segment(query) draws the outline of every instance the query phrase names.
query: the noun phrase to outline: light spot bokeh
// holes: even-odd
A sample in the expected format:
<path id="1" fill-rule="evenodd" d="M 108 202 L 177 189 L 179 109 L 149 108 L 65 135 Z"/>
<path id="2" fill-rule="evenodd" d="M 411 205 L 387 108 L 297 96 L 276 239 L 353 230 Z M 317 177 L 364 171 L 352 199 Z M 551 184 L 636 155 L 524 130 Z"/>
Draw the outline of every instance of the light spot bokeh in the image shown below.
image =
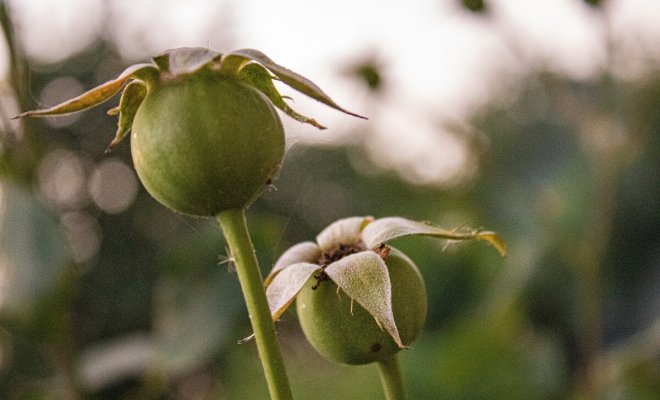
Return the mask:
<path id="1" fill-rule="evenodd" d="M 125 211 L 135 200 L 138 190 L 138 181 L 132 169 L 123 162 L 117 159 L 108 159 L 99 164 L 94 170 L 91 175 L 89 183 L 89 194 L 97 206 L 106 213 L 115 214 Z"/>

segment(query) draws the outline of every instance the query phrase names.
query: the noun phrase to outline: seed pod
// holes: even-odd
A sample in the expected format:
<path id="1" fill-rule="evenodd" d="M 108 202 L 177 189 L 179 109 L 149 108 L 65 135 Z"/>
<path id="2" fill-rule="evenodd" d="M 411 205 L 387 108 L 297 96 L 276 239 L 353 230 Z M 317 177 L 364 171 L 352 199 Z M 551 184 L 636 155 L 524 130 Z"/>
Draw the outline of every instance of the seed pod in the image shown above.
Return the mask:
<path id="1" fill-rule="evenodd" d="M 321 355 L 335 362 L 353 365 L 365 364 L 390 358 L 401 349 L 394 341 L 391 335 L 379 326 L 374 318 L 356 302 L 354 302 L 330 280 L 318 281 L 311 278 L 297 296 L 297 311 L 303 331 L 311 344 Z M 427 297 L 424 282 L 415 264 L 406 255 L 391 247 L 386 263 L 390 277 L 392 289 L 392 303 L 394 318 L 402 343 L 409 346 L 421 331 L 427 314 Z"/>

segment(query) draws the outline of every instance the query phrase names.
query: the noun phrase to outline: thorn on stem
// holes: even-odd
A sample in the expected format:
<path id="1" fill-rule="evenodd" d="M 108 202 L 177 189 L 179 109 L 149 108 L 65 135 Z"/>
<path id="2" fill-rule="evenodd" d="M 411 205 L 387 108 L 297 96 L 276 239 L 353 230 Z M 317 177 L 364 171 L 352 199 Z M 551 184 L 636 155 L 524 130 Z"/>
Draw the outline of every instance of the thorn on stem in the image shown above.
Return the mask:
<path id="1" fill-rule="evenodd" d="M 228 264 L 228 268 L 229 272 L 233 272 L 236 270 L 235 263 L 235 259 L 231 254 L 230 248 L 225 247 L 226 255 L 220 255 L 218 265 L 227 264 Z"/>

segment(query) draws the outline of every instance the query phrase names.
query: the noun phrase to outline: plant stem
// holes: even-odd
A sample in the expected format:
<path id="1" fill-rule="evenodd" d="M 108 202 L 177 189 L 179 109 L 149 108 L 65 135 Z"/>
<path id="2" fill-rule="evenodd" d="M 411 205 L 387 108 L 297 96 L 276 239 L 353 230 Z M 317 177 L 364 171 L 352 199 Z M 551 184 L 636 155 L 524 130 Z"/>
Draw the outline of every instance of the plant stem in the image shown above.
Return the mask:
<path id="1" fill-rule="evenodd" d="M 389 400 L 405 400 L 406 396 L 401 372 L 397 356 L 395 355 L 389 359 L 381 361 L 377 363 L 386 399 Z"/>
<path id="2" fill-rule="evenodd" d="M 229 209 L 222 212 L 216 217 L 224 234 L 234 261 L 255 336 L 257 347 L 272 400 L 287 400 L 292 399 L 292 395 L 282 356 L 264 289 L 262 277 L 247 227 L 243 209 Z"/>

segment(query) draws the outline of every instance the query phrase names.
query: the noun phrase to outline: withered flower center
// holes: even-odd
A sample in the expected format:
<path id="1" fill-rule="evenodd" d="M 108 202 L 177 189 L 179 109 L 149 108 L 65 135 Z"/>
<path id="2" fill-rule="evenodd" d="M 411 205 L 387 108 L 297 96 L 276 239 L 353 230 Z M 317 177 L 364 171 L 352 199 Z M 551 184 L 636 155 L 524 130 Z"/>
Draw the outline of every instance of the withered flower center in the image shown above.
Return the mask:
<path id="1" fill-rule="evenodd" d="M 342 244 L 326 252 L 322 253 L 318 260 L 318 264 L 320 265 L 321 269 L 314 277 L 317 281 L 315 285 L 311 289 L 316 290 L 322 281 L 330 280 L 324 270 L 328 265 L 349 255 L 358 253 L 367 249 L 362 242 L 350 245 Z"/>
<path id="2" fill-rule="evenodd" d="M 313 276 L 317 281 L 311 289 L 316 290 L 322 281 L 329 280 L 329 278 L 325 272 L 325 268 L 332 263 L 352 254 L 358 253 L 367 250 L 366 246 L 361 241 L 360 243 L 347 245 L 348 244 L 342 244 L 326 252 L 322 253 L 318 260 L 321 270 Z M 382 244 L 372 250 L 380 256 L 386 262 L 389 255 L 390 248 L 384 244 Z"/>
<path id="3" fill-rule="evenodd" d="M 348 245 L 341 244 L 333 249 L 326 252 L 323 252 L 318 261 L 318 264 L 323 268 L 330 264 L 343 258 L 349 255 L 357 253 L 366 250 L 366 247 L 361 243 Z"/>

